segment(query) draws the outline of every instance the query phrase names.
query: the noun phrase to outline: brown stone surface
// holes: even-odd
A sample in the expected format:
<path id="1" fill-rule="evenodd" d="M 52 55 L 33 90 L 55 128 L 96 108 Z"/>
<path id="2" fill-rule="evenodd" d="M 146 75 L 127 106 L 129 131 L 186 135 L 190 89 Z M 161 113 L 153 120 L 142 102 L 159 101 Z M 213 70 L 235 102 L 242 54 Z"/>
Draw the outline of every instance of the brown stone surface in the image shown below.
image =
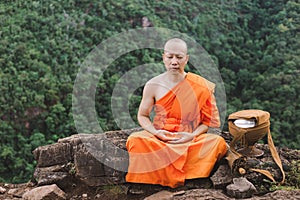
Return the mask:
<path id="1" fill-rule="evenodd" d="M 253 198 L 251 199 L 264 200 L 270 199 L 283 200 L 299 200 L 300 198 L 300 191 L 299 189 L 297 190 L 288 190 L 290 191 L 284 190 L 278 190 L 267 194 L 260 197 Z"/>
<path id="2" fill-rule="evenodd" d="M 233 179 L 233 183 L 226 186 L 226 191 L 229 196 L 240 199 L 241 198 L 249 198 L 253 196 L 257 191 L 254 185 L 245 178 L 243 177 L 238 177 L 240 178 L 235 178 Z"/>
<path id="3" fill-rule="evenodd" d="M 64 181 L 68 181 L 65 179 L 69 179 L 70 176 L 71 164 L 67 165 L 55 165 L 48 167 L 38 167 L 36 168 L 34 173 L 34 177 L 36 177 L 37 184 L 40 186 L 42 185 L 46 185 L 55 184 L 59 185 Z"/>
<path id="4" fill-rule="evenodd" d="M 57 185 L 53 184 L 51 185 L 41 186 L 33 189 L 23 194 L 22 199 L 27 200 L 64 200 L 66 199 L 66 195 L 65 192 L 60 189 Z"/>
<path id="5" fill-rule="evenodd" d="M 15 197 L 21 198 L 25 192 L 29 191 L 29 190 L 28 188 L 24 189 L 16 188 L 11 188 L 13 189 L 9 189 L 7 193 L 7 194 L 12 196 Z"/>
<path id="6" fill-rule="evenodd" d="M 99 134 L 77 134 L 66 138 L 60 139 L 57 143 L 37 148 L 33 152 L 34 156 L 37 161 L 37 167 L 34 174 L 34 177 L 37 181 L 39 185 L 51 184 L 56 183 L 61 186 L 60 182 L 64 182 L 64 179 L 72 175 L 81 180 L 90 186 L 98 186 L 111 184 L 124 183 L 125 181 L 125 171 L 127 170 L 128 162 L 128 154 L 125 147 L 126 140 L 130 131 L 134 131 L 136 129 L 132 129 L 127 132 L 110 132 Z M 109 163 L 108 167 L 105 162 Z M 117 169 L 123 169 L 121 170 L 115 170 Z"/>
<path id="7" fill-rule="evenodd" d="M 225 164 L 221 165 L 220 166 L 216 171 L 210 178 L 212 181 L 214 188 L 219 189 L 227 187 L 225 186 L 231 183 L 233 179 L 233 176 L 230 169 L 229 165 Z"/>
<path id="8" fill-rule="evenodd" d="M 4 194 L 7 190 L 6 188 L 2 187 L 0 187 L 0 194 Z"/>
<path id="9" fill-rule="evenodd" d="M 40 167 L 47 167 L 55 165 L 68 163 L 72 158 L 72 146 L 68 143 L 56 143 L 51 145 L 43 146 L 39 147 L 32 152 L 34 156 L 37 161 L 37 166 Z"/>
<path id="10" fill-rule="evenodd" d="M 160 191 L 145 198 L 144 200 L 170 200 L 174 199 L 174 196 L 181 195 L 185 193 L 185 191 L 184 190 L 176 192 L 171 192 L 169 191 L 164 190 Z"/>
<path id="11" fill-rule="evenodd" d="M 196 189 L 192 190 L 186 191 L 186 193 L 182 195 L 174 196 L 173 200 L 190 200 L 194 199 L 209 200 L 216 200 L 214 199 L 222 200 L 226 200 L 230 199 L 229 197 L 224 194 L 221 190 L 213 189 Z"/>
<path id="12" fill-rule="evenodd" d="M 225 159 L 222 159 L 212 173 L 210 178 L 190 180 L 182 187 L 174 189 L 163 187 L 154 187 L 151 185 L 143 185 L 142 193 L 134 195 L 128 193 L 132 184 L 125 183 L 125 172 L 116 170 L 113 168 L 126 168 L 128 161 L 125 144 L 127 138 L 130 133 L 140 129 L 129 129 L 131 130 L 113 131 L 100 134 L 78 134 L 65 138 L 60 139 L 57 143 L 37 148 L 33 153 L 37 161 L 37 166 L 34 175 L 35 182 L 27 184 L 0 184 L 4 192 L 0 195 L 0 199 L 12 199 L 16 198 L 27 191 L 42 185 L 48 185 L 55 184 L 66 193 L 66 199 L 76 200 L 82 199 L 84 194 L 89 199 L 121 199 L 125 200 L 138 199 L 143 199 L 148 196 L 152 195 L 163 190 L 167 190 L 172 194 L 180 190 L 184 190 L 185 194 L 173 196 L 174 199 L 235 199 L 226 194 L 226 186 L 233 184 L 233 178 L 245 177 L 249 181 L 256 187 L 258 191 L 251 199 L 299 199 L 299 193 L 300 161 L 300 151 L 286 148 L 278 148 L 278 152 L 283 163 L 286 174 L 286 181 L 282 186 L 277 186 L 269 180 L 263 175 L 256 172 L 251 172 L 249 168 L 259 168 L 269 170 L 274 176 L 277 181 L 281 180 L 281 176 L 280 171 L 272 159 L 268 146 L 263 144 L 258 144 L 257 147 L 265 152 L 262 157 L 249 159 L 240 163 L 243 166 L 237 166 L 236 170 L 242 167 L 246 170 L 244 176 L 235 171 L 231 171 Z M 225 132 L 218 132 L 228 143 L 231 139 L 229 134 Z M 103 161 L 108 162 L 112 167 L 103 164 Z M 9 189 L 17 189 L 13 190 L 8 194 Z M 278 190 L 284 188 L 290 190 Z M 18 192 L 12 193 L 12 191 L 18 191 Z"/>

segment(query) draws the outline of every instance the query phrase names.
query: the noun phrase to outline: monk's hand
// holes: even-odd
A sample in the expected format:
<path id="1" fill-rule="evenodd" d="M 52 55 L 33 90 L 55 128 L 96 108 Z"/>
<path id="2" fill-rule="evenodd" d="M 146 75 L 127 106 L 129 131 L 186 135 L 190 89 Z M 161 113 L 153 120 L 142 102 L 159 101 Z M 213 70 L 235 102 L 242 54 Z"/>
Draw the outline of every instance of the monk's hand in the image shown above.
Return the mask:
<path id="1" fill-rule="evenodd" d="M 173 140 L 168 142 L 168 143 L 175 144 L 185 143 L 193 140 L 195 136 L 194 134 L 186 132 L 178 132 L 173 134 L 177 134 L 176 135 L 177 140 Z"/>
<path id="2" fill-rule="evenodd" d="M 177 133 L 173 133 L 165 130 L 157 130 L 154 135 L 159 139 L 165 142 L 169 142 L 178 140 L 179 139 L 181 138 L 178 138 Z"/>

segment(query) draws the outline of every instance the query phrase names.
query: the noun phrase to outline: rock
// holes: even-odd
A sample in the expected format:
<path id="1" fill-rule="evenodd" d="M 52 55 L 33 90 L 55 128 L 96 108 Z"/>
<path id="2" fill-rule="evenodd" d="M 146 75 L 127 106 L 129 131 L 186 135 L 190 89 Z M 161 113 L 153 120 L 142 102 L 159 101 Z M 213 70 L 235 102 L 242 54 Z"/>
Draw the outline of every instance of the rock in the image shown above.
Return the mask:
<path id="1" fill-rule="evenodd" d="M 245 178 L 243 177 L 239 177 L 241 178 L 234 178 L 233 180 L 233 184 L 228 185 L 226 188 L 227 194 L 232 197 L 237 198 L 248 198 L 252 196 L 256 191 L 256 189 L 254 185 Z"/>
<path id="2" fill-rule="evenodd" d="M 229 200 L 230 198 L 226 196 L 226 195 L 222 193 L 222 190 L 212 189 L 195 189 L 193 190 L 189 190 L 185 192 L 185 194 L 178 196 L 174 196 L 173 199 L 176 200 L 182 200 L 199 199 L 205 199 L 210 200 L 214 199 L 223 200 Z"/>
<path id="3" fill-rule="evenodd" d="M 185 182 L 183 188 L 190 189 L 208 189 L 212 187 L 212 180 L 211 182 L 210 178 L 197 178 L 195 179 L 191 179 L 185 180 Z"/>
<path id="4" fill-rule="evenodd" d="M 70 174 L 66 166 L 67 165 L 53 165 L 55 166 L 45 167 L 39 167 L 35 169 L 34 176 L 35 177 L 38 184 L 38 186 L 55 184 L 60 185 L 64 185 L 63 181 L 64 182 L 69 178 Z"/>
<path id="5" fill-rule="evenodd" d="M 35 188 L 23 194 L 22 199 L 27 200 L 48 200 L 52 199 L 59 200 L 64 200 L 66 199 L 66 195 L 57 185 L 53 184 L 52 185 L 42 186 Z"/>
<path id="6" fill-rule="evenodd" d="M 2 187 L 0 187 L 0 194 L 3 194 L 7 191 L 6 188 Z"/>
<path id="7" fill-rule="evenodd" d="M 159 192 L 158 192 L 149 196 L 144 199 L 145 200 L 158 200 L 156 199 L 163 200 L 172 200 L 174 196 L 179 195 L 181 195 L 185 193 L 185 191 L 172 192 L 164 190 Z"/>
<path id="8" fill-rule="evenodd" d="M 82 198 L 85 199 L 89 196 L 86 194 L 82 194 Z"/>
<path id="9" fill-rule="evenodd" d="M 109 185 L 126 185 L 125 180 L 125 176 L 128 163 L 128 155 L 126 151 L 126 142 L 127 138 L 132 132 L 140 130 L 140 128 L 124 130 L 111 131 L 99 134 L 76 134 L 66 138 L 59 139 L 57 143 L 37 148 L 33 152 L 38 165 L 35 170 L 34 177 L 39 186 L 46 185 L 55 184 L 63 190 L 75 196 L 75 185 L 78 192 L 76 194 L 78 198 L 82 198 L 82 194 L 88 193 L 88 200 L 97 194 L 97 198 L 102 199 L 104 195 L 110 196 L 106 191 L 101 193 L 93 192 L 88 188 L 94 188 L 105 187 Z M 174 196 L 173 199 L 187 199 L 192 198 L 209 199 L 210 196 L 220 199 L 225 199 L 226 195 L 219 191 L 226 191 L 226 186 L 230 185 L 235 177 L 241 176 L 241 173 L 234 174 L 228 166 L 227 160 L 222 159 L 219 165 L 205 183 L 201 180 L 195 180 L 187 181 L 182 189 L 186 190 L 185 194 L 181 196 Z M 267 177 L 256 172 L 252 172 L 249 167 L 269 170 L 273 174 L 276 180 L 281 180 L 281 176 L 280 171 L 273 161 L 269 150 L 268 145 L 256 145 L 266 153 L 262 157 L 253 159 L 248 159 L 241 163 L 241 165 L 237 165 L 237 169 L 243 167 L 245 170 L 243 176 L 253 183 L 255 187 L 259 190 L 251 199 L 257 198 L 269 192 L 270 186 L 269 182 L 263 180 Z M 289 178 L 285 181 L 287 186 L 297 186 L 299 182 L 299 173 L 298 169 L 300 157 L 300 150 L 279 149 L 281 159 L 287 167 L 285 168 Z M 226 142 L 231 142 L 230 134 L 225 134 L 225 132 L 220 132 L 221 136 L 225 138 Z M 143 195 L 148 195 L 154 193 L 153 188 L 148 187 Z M 106 160 L 112 165 L 105 165 Z M 120 168 L 124 169 L 124 171 L 115 170 Z M 190 190 L 193 189 L 204 189 L 206 190 Z M 3 196 L 8 196 L 6 192 Z M 165 188 L 156 191 L 165 190 Z M 105 144 L 109 141 L 109 145 Z M 7 190 L 9 188 L 4 186 Z M 124 150 L 123 152 L 118 150 Z"/>
<path id="10" fill-rule="evenodd" d="M 89 186 L 99 186 L 113 184 L 125 183 L 125 171 L 127 171 L 128 163 L 128 153 L 126 150 L 126 142 L 128 135 L 137 129 L 131 129 L 124 131 L 108 132 L 100 134 L 78 134 L 65 138 L 61 139 L 55 144 L 39 147 L 33 151 L 34 156 L 37 162 L 37 167 L 35 170 L 34 177 L 38 183 L 38 185 L 55 184 L 63 188 L 69 178 L 73 176 L 84 182 Z M 111 166 L 107 166 L 105 162 L 109 162 Z"/>
<path id="11" fill-rule="evenodd" d="M 68 162 L 72 160 L 72 147 L 70 144 L 66 143 L 56 143 L 54 144 L 48 145 L 40 147 L 39 147 L 33 151 L 33 154 L 37 162 L 37 166 L 40 167 L 47 167 L 55 165 L 68 163 Z"/>
<path id="12" fill-rule="evenodd" d="M 118 171 L 105 165 L 101 162 L 101 158 L 96 157 L 102 154 L 101 149 L 101 148 L 94 150 L 92 156 L 90 149 L 87 149 L 86 146 L 81 144 L 77 146 L 77 149 L 74 155 L 74 166 L 75 164 L 76 177 L 78 178 L 90 186 L 97 186 L 115 184 L 121 183 L 125 183 L 125 172 Z M 127 165 L 127 161 L 125 160 L 123 165 Z M 94 141 L 98 141 L 95 137 Z M 111 155 L 111 159 L 117 159 L 112 157 Z M 117 156 L 119 155 L 114 155 Z"/>
<path id="13" fill-rule="evenodd" d="M 7 193 L 9 194 L 7 195 L 13 195 L 11 196 L 21 198 L 23 194 L 27 192 L 29 189 L 27 188 L 23 189 L 25 188 L 11 188 L 13 189 L 9 189 Z"/>
<path id="14" fill-rule="evenodd" d="M 296 190 L 288 190 L 290 191 L 284 190 L 278 190 L 271 193 L 269 193 L 265 195 L 261 198 L 257 198 L 260 200 L 270 199 L 285 200 L 299 200 L 300 198 L 300 189 Z"/>
<path id="15" fill-rule="evenodd" d="M 226 187 L 226 185 L 230 184 L 231 183 L 233 178 L 231 172 L 230 168 L 228 164 L 223 164 L 225 165 L 220 165 L 216 171 L 210 178 L 213 184 L 214 188 L 219 189 Z"/>

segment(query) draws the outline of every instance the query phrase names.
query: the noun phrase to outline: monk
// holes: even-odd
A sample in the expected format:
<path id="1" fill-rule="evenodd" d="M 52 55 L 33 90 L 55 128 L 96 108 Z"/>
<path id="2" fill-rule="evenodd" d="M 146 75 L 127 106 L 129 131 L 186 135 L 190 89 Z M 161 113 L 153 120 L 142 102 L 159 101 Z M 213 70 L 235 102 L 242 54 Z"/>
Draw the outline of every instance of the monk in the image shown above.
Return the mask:
<path id="1" fill-rule="evenodd" d="M 220 127 L 219 115 L 214 94 L 214 84 L 194 73 L 186 73 L 184 70 L 190 56 L 187 53 L 187 44 L 182 40 L 178 38 L 174 38 L 167 41 L 164 47 L 164 52 L 162 56 L 166 71 L 148 81 L 144 87 L 143 94 L 138 113 L 138 122 L 144 130 L 139 132 L 132 133 L 128 138 L 126 145 L 129 155 L 129 165 L 126 177 L 127 182 L 137 183 L 156 184 L 173 188 L 183 185 L 186 179 L 204 178 L 209 176 L 216 162 L 220 160 L 227 152 L 226 144 L 224 139 L 218 135 L 206 133 L 209 127 Z M 153 108 L 155 113 L 152 121 L 150 114 Z"/>

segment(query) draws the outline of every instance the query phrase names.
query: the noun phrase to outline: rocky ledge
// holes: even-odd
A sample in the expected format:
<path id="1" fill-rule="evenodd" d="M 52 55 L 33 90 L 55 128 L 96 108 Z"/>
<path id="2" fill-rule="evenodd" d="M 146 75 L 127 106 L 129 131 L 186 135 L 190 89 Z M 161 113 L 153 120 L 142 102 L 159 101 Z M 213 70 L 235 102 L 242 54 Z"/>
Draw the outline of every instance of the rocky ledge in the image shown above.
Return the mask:
<path id="1" fill-rule="evenodd" d="M 264 155 L 258 158 L 249 158 L 237 164 L 237 168 L 241 167 L 246 170 L 242 174 L 235 170 L 230 169 L 226 159 L 221 160 L 216 167 L 209 178 L 192 180 L 186 181 L 185 185 L 175 189 L 154 185 L 132 184 L 125 182 L 126 169 L 128 165 L 128 154 L 125 146 L 128 135 L 134 131 L 140 129 L 134 129 L 115 131 L 111 131 L 99 134 L 77 134 L 66 138 L 60 139 L 57 143 L 39 147 L 33 151 L 37 164 L 32 180 L 24 184 L 0 184 L 0 199 L 28 199 L 32 200 L 57 199 L 69 199 L 73 200 L 80 199 L 153 199 L 234 199 L 238 198 L 255 199 L 300 199 L 300 151 L 286 148 L 277 148 L 279 154 L 286 174 L 286 180 L 283 185 L 279 185 L 271 181 L 262 174 L 248 170 L 250 168 L 266 169 L 270 171 L 276 180 L 281 180 L 282 176 L 279 169 L 274 162 L 267 144 L 257 144 L 257 148 L 264 150 Z M 221 134 L 229 144 L 232 138 L 229 133 L 216 130 L 210 130 L 216 134 Z"/>

